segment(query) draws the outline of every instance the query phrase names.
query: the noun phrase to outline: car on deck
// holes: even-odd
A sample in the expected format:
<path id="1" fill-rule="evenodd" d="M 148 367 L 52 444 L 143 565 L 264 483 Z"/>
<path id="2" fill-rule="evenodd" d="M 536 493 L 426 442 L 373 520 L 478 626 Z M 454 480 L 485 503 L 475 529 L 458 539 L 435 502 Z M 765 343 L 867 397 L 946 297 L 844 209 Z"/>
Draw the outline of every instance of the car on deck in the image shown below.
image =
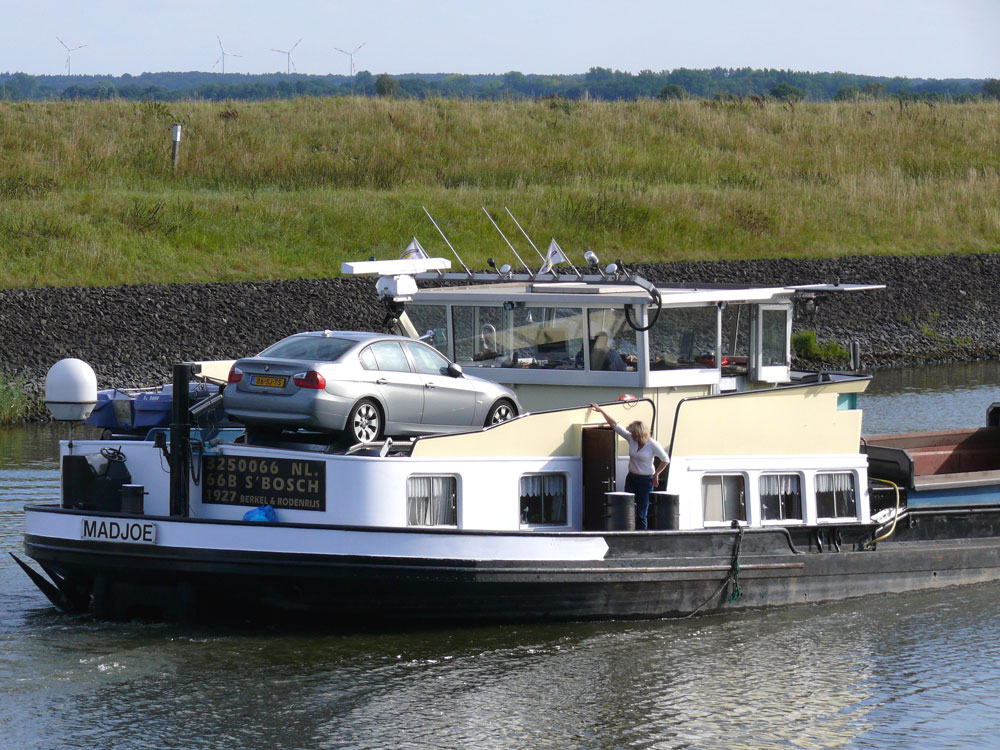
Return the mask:
<path id="1" fill-rule="evenodd" d="M 231 418 L 258 428 L 299 429 L 341 433 L 346 443 L 371 442 L 386 436 L 408 436 L 457 432 L 496 424 L 518 416 L 523 411 L 513 391 L 501 385 L 462 373 L 462 368 L 422 341 L 393 335 L 366 332 L 322 331 L 293 334 L 254 356 L 237 360 L 230 370 L 224 393 L 224 408 Z"/>

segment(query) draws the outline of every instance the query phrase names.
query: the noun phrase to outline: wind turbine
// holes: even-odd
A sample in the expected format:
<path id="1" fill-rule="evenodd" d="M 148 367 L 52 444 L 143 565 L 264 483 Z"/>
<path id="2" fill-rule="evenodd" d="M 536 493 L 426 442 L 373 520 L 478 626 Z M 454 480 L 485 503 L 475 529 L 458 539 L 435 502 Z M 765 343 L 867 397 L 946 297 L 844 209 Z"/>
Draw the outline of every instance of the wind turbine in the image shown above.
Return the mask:
<path id="1" fill-rule="evenodd" d="M 67 50 L 66 65 L 66 69 L 67 75 L 71 75 L 71 53 L 76 50 L 86 47 L 88 45 L 81 45 L 73 48 L 69 48 L 57 35 L 56 37 L 60 44 Z"/>
<path id="2" fill-rule="evenodd" d="M 286 73 L 291 73 L 291 69 L 295 68 L 294 64 L 291 59 L 291 53 L 298 45 L 302 41 L 301 37 L 288 51 L 272 48 L 272 50 L 286 55 L 287 59 L 287 66 Z"/>
<path id="3" fill-rule="evenodd" d="M 355 73 L 354 56 L 367 42 L 362 42 L 362 44 L 355 48 L 353 51 L 349 52 L 345 50 L 339 48 L 335 48 L 336 50 L 341 52 L 344 54 L 349 56 L 350 60 L 350 75 L 353 77 Z"/>
<path id="4" fill-rule="evenodd" d="M 225 74 L 225 59 L 227 56 L 234 57 L 243 57 L 235 53 L 230 53 L 226 52 L 221 41 L 221 39 L 217 34 L 217 38 L 220 48 L 221 54 L 213 66 L 213 71 L 220 61 L 222 62 L 222 74 Z"/>

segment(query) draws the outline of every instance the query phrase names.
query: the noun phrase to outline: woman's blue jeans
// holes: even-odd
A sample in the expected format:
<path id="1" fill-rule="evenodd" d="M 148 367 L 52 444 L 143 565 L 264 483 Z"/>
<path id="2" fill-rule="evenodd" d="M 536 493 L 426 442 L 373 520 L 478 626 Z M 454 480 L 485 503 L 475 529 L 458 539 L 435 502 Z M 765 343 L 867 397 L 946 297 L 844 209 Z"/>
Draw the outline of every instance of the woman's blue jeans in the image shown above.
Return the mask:
<path id="1" fill-rule="evenodd" d="M 635 503 L 635 525 L 637 530 L 644 530 L 648 529 L 647 520 L 650 493 L 653 489 L 653 477 L 634 474 L 630 472 L 627 475 L 624 488 L 626 492 L 634 493 Z"/>

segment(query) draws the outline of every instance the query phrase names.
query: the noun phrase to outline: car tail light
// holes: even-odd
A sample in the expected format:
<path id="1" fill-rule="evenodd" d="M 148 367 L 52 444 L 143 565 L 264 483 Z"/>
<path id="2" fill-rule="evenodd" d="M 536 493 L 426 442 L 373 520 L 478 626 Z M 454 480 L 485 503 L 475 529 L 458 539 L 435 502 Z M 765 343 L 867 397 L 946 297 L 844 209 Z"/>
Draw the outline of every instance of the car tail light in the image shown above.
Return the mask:
<path id="1" fill-rule="evenodd" d="M 310 370 L 311 371 L 298 373 L 293 376 L 293 381 L 296 386 L 303 388 L 307 388 L 320 390 L 326 388 L 326 380 L 323 375 L 316 371 Z"/>
<path id="2" fill-rule="evenodd" d="M 228 383 L 237 383 L 241 381 L 243 375 L 243 371 L 234 364 L 231 368 L 228 375 Z"/>

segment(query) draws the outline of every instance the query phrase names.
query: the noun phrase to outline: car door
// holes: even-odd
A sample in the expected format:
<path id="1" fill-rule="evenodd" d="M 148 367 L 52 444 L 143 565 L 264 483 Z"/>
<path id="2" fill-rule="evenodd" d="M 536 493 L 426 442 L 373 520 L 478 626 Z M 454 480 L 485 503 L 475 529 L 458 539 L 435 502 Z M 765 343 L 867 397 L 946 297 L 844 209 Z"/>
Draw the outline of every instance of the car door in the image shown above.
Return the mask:
<path id="1" fill-rule="evenodd" d="M 386 407 L 386 421 L 392 431 L 392 425 L 420 425 L 424 403 L 424 381 L 421 375 L 412 371 L 399 341 L 382 341 L 373 343 L 368 349 L 374 359 L 377 368 L 370 373 L 374 378 L 374 384 Z M 362 364 L 369 360 L 362 351 Z"/>
<path id="2" fill-rule="evenodd" d="M 451 427 L 471 425 L 476 412 L 476 401 L 477 393 L 472 382 L 463 377 L 453 377 L 448 373 L 449 361 L 435 350 L 430 347 L 417 342 L 405 342 L 405 346 L 410 356 L 414 367 L 424 380 L 424 399 L 423 420 L 424 427 L 435 426 Z"/>

